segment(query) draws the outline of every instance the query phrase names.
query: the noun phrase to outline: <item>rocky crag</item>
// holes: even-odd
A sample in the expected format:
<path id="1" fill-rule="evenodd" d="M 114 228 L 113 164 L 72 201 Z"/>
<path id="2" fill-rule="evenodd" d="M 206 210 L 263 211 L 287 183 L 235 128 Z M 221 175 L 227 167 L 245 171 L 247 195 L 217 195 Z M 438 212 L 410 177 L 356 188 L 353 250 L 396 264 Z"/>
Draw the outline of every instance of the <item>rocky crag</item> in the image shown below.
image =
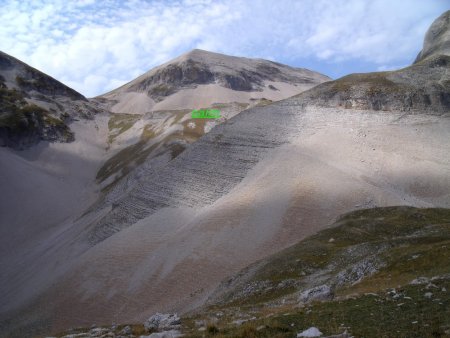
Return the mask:
<path id="1" fill-rule="evenodd" d="M 25 149 L 41 141 L 60 142 L 70 142 L 74 140 L 74 135 L 69 126 L 70 122 L 77 118 L 85 118 L 92 119 L 93 115 L 103 110 L 97 105 L 90 102 L 82 95 L 49 76 L 0 51 L 0 146 L 6 146 L 16 149 Z"/>

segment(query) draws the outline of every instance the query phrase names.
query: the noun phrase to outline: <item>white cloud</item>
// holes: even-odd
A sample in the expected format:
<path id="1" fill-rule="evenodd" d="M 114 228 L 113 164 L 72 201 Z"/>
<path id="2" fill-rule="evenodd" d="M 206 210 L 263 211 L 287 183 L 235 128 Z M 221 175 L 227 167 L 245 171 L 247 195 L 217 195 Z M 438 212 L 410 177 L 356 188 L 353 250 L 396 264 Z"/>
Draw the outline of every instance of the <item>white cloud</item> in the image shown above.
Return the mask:
<path id="1" fill-rule="evenodd" d="M 124 1 L 115 0 L 95 1 L 31 0 L 25 1 L 3 0 L 0 15 L 0 49 L 49 74 L 88 96 L 94 96 L 110 90 L 157 65 L 193 48 L 201 48 L 236 55 L 252 57 L 267 57 L 301 66 L 302 61 L 333 63 L 350 61 L 372 63 L 375 69 L 390 69 L 397 64 L 408 64 L 420 49 L 425 31 L 434 19 L 447 8 L 442 1 L 402 0 L 332 0 L 308 0 L 300 1 L 282 0 L 275 2 L 268 0 L 219 0 L 215 1 L 203 0 L 155 1 L 136 0 Z"/>

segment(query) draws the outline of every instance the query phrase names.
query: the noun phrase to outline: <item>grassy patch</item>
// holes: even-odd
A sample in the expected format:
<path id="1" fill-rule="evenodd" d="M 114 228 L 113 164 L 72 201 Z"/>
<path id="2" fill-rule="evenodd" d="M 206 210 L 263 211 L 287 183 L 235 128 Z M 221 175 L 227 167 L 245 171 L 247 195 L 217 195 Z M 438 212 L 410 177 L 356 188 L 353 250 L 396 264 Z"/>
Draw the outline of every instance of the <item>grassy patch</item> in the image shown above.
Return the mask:
<path id="1" fill-rule="evenodd" d="M 260 99 L 256 105 L 256 107 L 265 106 L 271 104 L 273 101 L 269 99 L 263 98 L 261 99 Z"/>
<path id="2" fill-rule="evenodd" d="M 253 328 L 246 331 L 230 324 L 230 318 L 217 324 L 221 337 L 293 337 L 298 333 L 314 325 L 325 335 L 339 334 L 346 329 L 355 337 L 450 337 L 450 209 L 421 209 L 406 207 L 389 207 L 357 211 L 344 215 L 332 226 L 265 260 L 242 272 L 240 276 L 246 276 L 246 271 L 252 271 L 244 284 L 234 288 L 220 301 L 208 309 L 206 313 L 221 311 L 249 316 L 253 315 L 257 318 L 249 324 Z M 334 300 L 314 302 L 299 307 L 298 293 L 313 285 L 315 280 L 322 278 L 330 285 L 334 285 Z M 381 262 L 374 273 L 366 275 L 355 283 L 336 284 L 336 276 L 350 267 L 374 256 Z M 418 285 L 408 284 L 417 277 L 427 277 L 431 281 Z M 276 286 L 284 281 L 295 281 L 280 288 Z M 200 337 L 193 330 L 192 337 Z M 283 306 L 282 298 L 288 300 Z M 433 275 L 442 277 L 432 279 Z M 264 287 L 258 288 L 258 283 Z"/>
<path id="3" fill-rule="evenodd" d="M 130 129 L 142 116 L 135 114 L 125 114 L 119 113 L 121 114 L 112 114 L 108 122 L 108 128 L 110 133 L 108 141 L 110 143 L 114 142 L 115 138 L 126 131 Z"/>
<path id="4" fill-rule="evenodd" d="M 63 121 L 53 116 L 46 110 L 34 104 L 28 104 L 21 92 L 15 89 L 9 89 L 2 84 L 0 87 L 0 126 L 6 133 L 8 139 L 14 139 L 12 145 L 16 144 L 22 138 L 26 139 L 33 135 L 38 139 L 53 141 L 57 140 L 67 142 L 74 140 L 74 135 Z"/>

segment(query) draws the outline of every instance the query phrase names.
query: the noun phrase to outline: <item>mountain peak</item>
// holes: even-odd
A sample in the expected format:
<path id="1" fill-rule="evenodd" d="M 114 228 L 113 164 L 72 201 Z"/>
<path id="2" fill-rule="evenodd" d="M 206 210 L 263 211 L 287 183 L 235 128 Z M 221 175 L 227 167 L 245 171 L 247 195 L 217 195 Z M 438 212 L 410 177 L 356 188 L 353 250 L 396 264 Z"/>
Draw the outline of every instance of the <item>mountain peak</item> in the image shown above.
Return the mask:
<path id="1" fill-rule="evenodd" d="M 194 108 L 198 105 L 203 106 L 208 106 L 214 103 L 228 103 L 232 101 L 247 103 L 252 99 L 263 97 L 272 101 L 279 100 L 299 93 L 329 79 L 327 76 L 305 69 L 291 67 L 267 60 L 233 56 L 226 55 L 199 49 L 193 49 L 162 65 L 151 70 L 125 85 L 99 97 L 117 103 L 111 108 L 115 112 L 144 113 L 153 110 L 165 109 Z M 126 103 L 138 96 L 142 104 L 136 105 Z M 163 103 L 170 96 L 167 104 Z"/>
<path id="2" fill-rule="evenodd" d="M 425 36 L 424 41 L 423 48 L 416 58 L 415 63 L 434 55 L 446 55 L 450 56 L 450 10 L 445 12 L 434 21 L 428 30 Z"/>

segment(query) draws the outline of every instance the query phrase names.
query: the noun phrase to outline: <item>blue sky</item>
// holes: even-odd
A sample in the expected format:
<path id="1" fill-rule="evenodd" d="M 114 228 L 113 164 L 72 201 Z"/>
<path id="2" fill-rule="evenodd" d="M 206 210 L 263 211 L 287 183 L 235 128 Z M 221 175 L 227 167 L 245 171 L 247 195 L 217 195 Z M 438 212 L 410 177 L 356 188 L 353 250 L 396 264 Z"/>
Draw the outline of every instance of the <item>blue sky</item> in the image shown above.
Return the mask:
<path id="1" fill-rule="evenodd" d="M 410 64 L 421 48 L 425 32 L 434 19 L 450 7 L 450 0 L 219 0 L 215 1 L 203 0 L 159 1 L 132 0 L 128 1 L 108 0 L 46 1 L 42 0 L 18 1 L 0 0 L 0 50 L 12 55 L 52 76 L 89 97 L 101 94 L 122 85 L 152 68 L 194 48 L 198 48 L 233 55 L 268 59 L 293 66 L 308 68 L 335 78 L 351 73 L 396 69 Z"/>

